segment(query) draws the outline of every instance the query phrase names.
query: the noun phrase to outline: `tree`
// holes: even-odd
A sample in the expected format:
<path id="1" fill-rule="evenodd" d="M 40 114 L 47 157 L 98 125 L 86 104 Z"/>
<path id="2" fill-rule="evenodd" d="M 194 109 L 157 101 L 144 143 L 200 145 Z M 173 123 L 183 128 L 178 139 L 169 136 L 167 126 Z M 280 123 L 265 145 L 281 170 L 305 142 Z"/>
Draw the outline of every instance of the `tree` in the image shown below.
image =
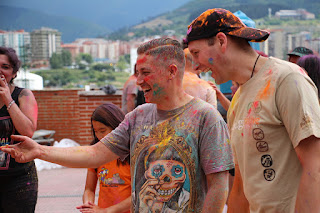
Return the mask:
<path id="1" fill-rule="evenodd" d="M 72 57 L 70 51 L 63 49 L 62 50 L 61 57 L 63 66 L 71 66 L 72 62 Z"/>
<path id="2" fill-rule="evenodd" d="M 93 61 L 93 59 L 91 55 L 86 53 L 79 53 L 81 54 L 77 55 L 76 59 L 76 63 L 78 64 L 82 61 L 84 61 L 88 63 L 89 64 L 91 64 Z"/>
<path id="3" fill-rule="evenodd" d="M 124 71 L 128 66 L 129 68 L 129 65 L 125 57 L 125 56 L 122 55 L 122 57 L 121 55 L 116 65 L 117 67 L 120 71 Z"/>
<path id="4" fill-rule="evenodd" d="M 129 65 L 130 63 L 130 54 L 126 54 L 125 56 L 124 54 L 124 58 Z"/>
<path id="5" fill-rule="evenodd" d="M 53 53 L 50 59 L 50 65 L 52 69 L 58 69 L 63 67 L 62 58 L 60 54 L 54 53 Z"/>
<path id="6" fill-rule="evenodd" d="M 99 71 L 104 71 L 111 72 L 115 71 L 114 67 L 109 64 L 105 64 L 99 63 L 94 65 L 93 64 L 92 69 Z"/>

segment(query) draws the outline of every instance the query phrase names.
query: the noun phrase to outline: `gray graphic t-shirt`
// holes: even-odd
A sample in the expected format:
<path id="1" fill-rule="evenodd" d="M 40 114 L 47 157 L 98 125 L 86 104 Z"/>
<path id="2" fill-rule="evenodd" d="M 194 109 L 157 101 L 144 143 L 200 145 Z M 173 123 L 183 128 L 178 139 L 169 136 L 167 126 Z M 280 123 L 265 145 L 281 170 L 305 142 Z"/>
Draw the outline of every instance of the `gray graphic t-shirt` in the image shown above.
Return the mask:
<path id="1" fill-rule="evenodd" d="M 206 182 L 205 175 L 218 172 L 229 170 L 234 167 L 227 126 L 217 110 L 211 105 L 199 99 L 196 98 L 185 105 L 177 109 L 169 111 L 156 110 L 156 104 L 145 104 L 140 106 L 130 113 L 126 115 L 125 120 L 113 131 L 101 140 L 105 145 L 122 159 L 130 154 L 131 160 L 132 190 L 132 199 L 134 212 L 201 212 L 206 192 Z"/>

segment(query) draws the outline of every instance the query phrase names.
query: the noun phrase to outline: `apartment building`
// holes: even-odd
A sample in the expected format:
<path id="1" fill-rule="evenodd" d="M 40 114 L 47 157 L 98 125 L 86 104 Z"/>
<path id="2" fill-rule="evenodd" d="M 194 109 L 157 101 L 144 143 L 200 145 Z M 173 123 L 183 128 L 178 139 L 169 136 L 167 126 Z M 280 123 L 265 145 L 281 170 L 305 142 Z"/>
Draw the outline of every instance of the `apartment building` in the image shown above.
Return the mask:
<path id="1" fill-rule="evenodd" d="M 69 50 L 71 52 L 73 59 L 77 54 L 81 53 L 85 53 L 89 54 L 96 60 L 103 59 L 107 59 L 111 61 L 117 61 L 121 55 L 130 54 L 130 46 L 129 42 L 123 41 L 116 41 L 108 40 L 100 38 L 80 38 L 69 44 L 64 44 L 63 43 L 62 48 Z"/>
<path id="2" fill-rule="evenodd" d="M 306 47 L 314 51 L 319 53 L 320 49 L 320 38 L 313 37 L 315 34 L 319 34 L 320 30 L 315 27 L 311 27 L 309 26 L 305 28 L 299 27 L 300 28 L 294 27 L 280 27 L 267 30 L 271 32 L 271 33 L 268 39 L 264 42 L 260 43 L 261 50 L 270 56 L 272 56 L 286 60 L 287 60 L 287 53 L 294 49 L 295 47 L 302 46 Z"/>
<path id="3" fill-rule="evenodd" d="M 0 46 L 9 47 L 14 48 L 19 58 L 22 62 L 23 64 L 31 61 L 31 52 L 30 37 L 30 33 L 26 32 L 22 29 L 23 30 L 13 31 L 4 31 L 0 30 Z"/>
<path id="4" fill-rule="evenodd" d="M 49 28 L 42 27 L 41 29 L 35 30 L 30 33 L 31 41 L 32 62 L 43 61 L 49 61 L 53 53 L 57 53 L 60 54 L 61 52 L 61 34 L 62 33 L 57 30 Z"/>

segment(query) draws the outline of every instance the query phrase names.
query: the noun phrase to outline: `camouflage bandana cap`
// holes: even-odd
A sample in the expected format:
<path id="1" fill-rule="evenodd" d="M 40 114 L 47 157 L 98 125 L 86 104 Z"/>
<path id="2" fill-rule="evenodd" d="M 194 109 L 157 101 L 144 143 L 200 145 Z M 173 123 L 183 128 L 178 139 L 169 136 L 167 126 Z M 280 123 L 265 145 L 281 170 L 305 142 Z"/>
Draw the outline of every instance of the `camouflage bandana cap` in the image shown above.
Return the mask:
<path id="1" fill-rule="evenodd" d="M 291 56 L 292 55 L 300 56 L 301 57 L 307 55 L 313 55 L 313 51 L 305 47 L 295 47 L 293 51 L 287 54 L 287 55 Z"/>
<path id="2" fill-rule="evenodd" d="M 188 27 L 187 36 L 184 42 L 187 43 L 196 40 L 205 38 L 209 38 L 215 36 L 218 32 L 222 32 L 228 35 L 239 37 L 247 40 L 253 42 L 261 42 L 266 40 L 270 34 L 268 31 L 261 30 L 253 28 L 247 27 L 239 18 L 229 11 L 224 9 L 218 8 L 210 9 L 204 12 L 191 23 Z"/>

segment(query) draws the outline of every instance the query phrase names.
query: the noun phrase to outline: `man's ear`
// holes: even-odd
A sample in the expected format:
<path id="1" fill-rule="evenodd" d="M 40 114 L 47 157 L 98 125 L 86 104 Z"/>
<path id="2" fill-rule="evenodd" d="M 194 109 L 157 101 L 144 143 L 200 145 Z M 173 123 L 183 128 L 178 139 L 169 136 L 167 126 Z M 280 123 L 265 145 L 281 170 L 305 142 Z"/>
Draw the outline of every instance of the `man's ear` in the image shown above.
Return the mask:
<path id="1" fill-rule="evenodd" d="M 217 38 L 216 43 L 217 41 L 220 47 L 222 52 L 224 53 L 226 50 L 227 45 L 228 43 L 228 39 L 226 35 L 227 34 L 225 34 L 221 32 L 219 32 L 216 36 L 216 40 Z"/>
<path id="2" fill-rule="evenodd" d="M 174 77 L 175 77 L 178 71 L 178 69 L 176 65 L 175 64 L 171 64 L 170 66 L 169 64 L 169 73 L 170 71 L 169 76 L 170 74 L 169 78 L 170 80 Z"/>

